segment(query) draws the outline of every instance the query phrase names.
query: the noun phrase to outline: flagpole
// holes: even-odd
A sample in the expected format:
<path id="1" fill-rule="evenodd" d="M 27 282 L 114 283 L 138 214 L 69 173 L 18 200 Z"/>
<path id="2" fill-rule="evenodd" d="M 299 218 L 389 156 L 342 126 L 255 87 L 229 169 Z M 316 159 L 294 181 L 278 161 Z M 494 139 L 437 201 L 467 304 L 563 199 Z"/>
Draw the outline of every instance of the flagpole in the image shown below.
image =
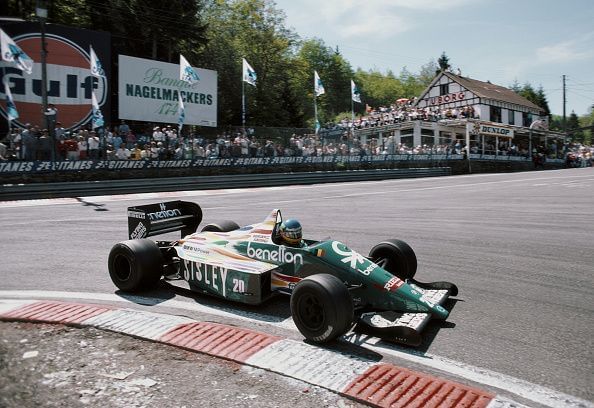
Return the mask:
<path id="1" fill-rule="evenodd" d="M 314 124 L 315 134 L 318 134 L 318 119 L 316 93 L 315 88 L 314 91 L 314 110 L 315 120 Z"/>
<path id="2" fill-rule="evenodd" d="M 246 113 L 245 100 L 245 82 L 242 73 L 242 126 L 244 134 L 245 134 L 245 117 Z"/>
<path id="3" fill-rule="evenodd" d="M 1 67 L 2 73 L 2 83 L 4 86 L 4 84 L 6 80 L 6 75 L 5 66 L 3 66 Z M 11 121 L 9 120 L 8 119 L 9 133 L 10 131 L 11 125 Z M 8 117 L 8 105 L 6 110 L 7 112 L 7 119 Z M 6 98 L 6 95 L 5 96 Z"/>

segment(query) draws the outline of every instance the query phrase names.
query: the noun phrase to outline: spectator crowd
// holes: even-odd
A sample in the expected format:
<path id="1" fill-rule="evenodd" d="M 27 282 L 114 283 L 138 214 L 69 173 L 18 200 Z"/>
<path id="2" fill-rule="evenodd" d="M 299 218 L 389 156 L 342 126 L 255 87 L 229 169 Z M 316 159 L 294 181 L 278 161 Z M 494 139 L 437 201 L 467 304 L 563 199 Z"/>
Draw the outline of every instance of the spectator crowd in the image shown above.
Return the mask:
<path id="1" fill-rule="evenodd" d="M 400 101 L 388 107 L 368 108 L 366 114 L 354 120 L 346 118 L 334 125 L 336 137 L 326 137 L 323 132 L 316 134 L 293 135 L 283 140 L 260 139 L 251 128 L 246 132 L 229 131 L 220 133 L 214 138 L 208 139 L 197 134 L 179 135 L 176 128 L 169 125 L 154 126 L 152 130 L 137 133 L 123 120 L 116 126 L 95 130 L 84 127 L 74 131 L 67 131 L 60 122 L 56 122 L 51 135 L 48 130 L 27 124 L 24 128 L 11 128 L 9 133 L 0 145 L 0 160 L 97 160 L 173 160 L 203 158 L 228 158 L 251 157 L 359 155 L 364 156 L 395 154 L 466 154 L 465 141 L 452 139 L 440 145 L 427 145 L 411 146 L 401 143 L 392 135 L 382 138 L 367 138 L 363 143 L 352 130 L 386 125 L 413 120 L 443 120 L 463 118 L 476 118 L 472 106 L 450 109 L 414 107 L 415 99 Z M 532 151 L 532 156 L 539 153 L 550 158 L 566 157 L 568 166 L 592 164 L 592 155 L 594 148 L 580 145 L 566 145 L 560 148 L 554 143 L 549 146 L 539 146 Z M 470 153 L 529 157 L 528 146 L 516 146 L 510 141 L 500 141 L 498 147 L 490 139 L 485 141 L 485 145 L 471 144 Z"/>
<path id="2" fill-rule="evenodd" d="M 478 120 L 478 116 L 472 106 L 467 106 L 456 108 L 422 107 L 415 107 L 416 98 L 401 100 L 387 107 L 373 108 L 367 105 L 365 114 L 355 119 L 346 117 L 336 124 L 330 126 L 337 126 L 346 130 L 355 129 L 361 129 L 384 126 L 409 121 L 421 120 L 426 121 L 432 121 L 473 118 Z"/>

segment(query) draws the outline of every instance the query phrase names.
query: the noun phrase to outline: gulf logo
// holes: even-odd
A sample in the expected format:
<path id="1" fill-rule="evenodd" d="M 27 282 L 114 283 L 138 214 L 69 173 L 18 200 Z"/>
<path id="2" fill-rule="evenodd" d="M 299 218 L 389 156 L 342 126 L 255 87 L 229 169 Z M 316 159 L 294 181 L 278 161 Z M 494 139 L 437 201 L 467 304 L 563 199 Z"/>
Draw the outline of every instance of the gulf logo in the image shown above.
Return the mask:
<path id="1" fill-rule="evenodd" d="M 107 85 L 105 79 L 93 77 L 90 71 L 90 57 L 88 52 L 69 39 L 53 34 L 46 34 L 46 42 L 47 56 L 46 60 L 47 74 L 48 103 L 56 105 L 58 112 L 57 119 L 65 128 L 74 129 L 89 122 L 92 114 L 91 93 L 94 88 L 100 108 L 107 100 Z M 30 33 L 14 37 L 15 42 L 22 48 L 24 52 L 34 60 L 33 72 L 30 76 L 11 65 L 3 62 L 3 75 L 7 77 L 19 116 L 13 124 L 23 127 L 27 123 L 34 125 L 43 126 L 41 79 L 41 39 L 39 33 Z M 6 118 L 4 87 L 2 85 L 0 92 L 2 99 L 0 106 L 0 113 Z M 104 66 L 106 62 L 102 61 Z"/>

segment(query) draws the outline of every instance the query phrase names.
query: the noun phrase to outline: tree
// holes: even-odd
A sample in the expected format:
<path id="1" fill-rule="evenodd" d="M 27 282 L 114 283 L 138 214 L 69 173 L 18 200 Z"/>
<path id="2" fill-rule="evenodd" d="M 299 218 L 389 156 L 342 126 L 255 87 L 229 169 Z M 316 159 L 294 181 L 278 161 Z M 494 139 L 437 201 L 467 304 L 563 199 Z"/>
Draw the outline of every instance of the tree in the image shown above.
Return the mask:
<path id="1" fill-rule="evenodd" d="M 537 91 L 530 83 L 526 83 L 520 87 L 516 80 L 509 88 L 517 93 L 538 106 L 545 112 L 545 115 L 550 116 L 551 112 L 548 103 L 544 90 L 541 84 Z"/>
<path id="2" fill-rule="evenodd" d="M 438 64 L 434 60 L 430 60 L 430 61 L 422 66 L 421 67 L 418 77 L 418 81 L 422 86 L 422 91 L 432 82 L 436 75 L 440 72 L 438 68 Z M 417 96 L 421 93 L 419 92 Z"/>
<path id="3" fill-rule="evenodd" d="M 448 58 L 444 50 L 441 55 L 437 61 L 439 68 L 441 71 L 445 71 L 450 70 L 451 66 L 451 65 Z"/>
<path id="4" fill-rule="evenodd" d="M 365 71 L 358 69 L 355 75 L 357 84 L 359 84 L 361 91 L 365 96 L 366 103 L 373 107 L 388 106 L 392 104 L 398 99 L 405 96 L 405 89 L 401 81 L 390 72 L 384 75 L 380 71 L 374 70 Z"/>
<path id="5" fill-rule="evenodd" d="M 583 130 L 577 130 L 580 126 L 579 118 L 573 109 L 567 121 L 567 132 L 573 141 L 580 142 L 584 142 L 584 134 Z"/>
<path id="6" fill-rule="evenodd" d="M 517 78 L 509 88 L 516 93 L 518 93 L 519 94 L 521 92 L 522 88 L 517 80 Z"/>
<path id="7" fill-rule="evenodd" d="M 403 88 L 403 95 L 400 97 L 409 98 L 418 97 L 424 90 L 430 82 L 434 77 L 435 68 L 432 69 L 427 77 L 423 74 L 423 66 L 421 69 L 421 74 L 415 75 L 412 73 L 405 67 L 402 69 L 398 77 L 399 80 Z M 430 76 L 429 82 L 427 80 Z"/>
<path id="8" fill-rule="evenodd" d="M 299 69 L 296 73 L 296 88 L 301 95 L 301 99 L 308 125 L 313 127 L 314 117 L 314 108 L 313 104 L 314 98 L 313 79 L 314 71 L 317 71 L 324 85 L 326 93 L 316 99 L 319 121 L 323 124 L 332 120 L 337 113 L 342 110 L 350 109 L 350 81 L 352 77 L 352 69 L 340 53 L 338 49 L 334 50 L 326 45 L 322 39 L 313 38 L 302 42 L 293 60 Z"/>
<path id="9" fill-rule="evenodd" d="M 590 129 L 584 131 L 584 144 L 592 144 L 594 141 L 594 104 L 589 109 L 588 114 L 585 115 L 579 118 L 580 126 L 585 127 L 589 126 Z"/>
<path id="10" fill-rule="evenodd" d="M 536 92 L 535 104 L 542 108 L 547 116 L 550 116 L 551 112 L 550 111 L 549 105 L 543 88 L 541 84 Z"/>
<path id="11" fill-rule="evenodd" d="M 205 20 L 209 26 L 206 32 L 208 44 L 198 58 L 200 65 L 217 71 L 219 76 L 219 124 L 224 125 L 241 125 L 241 99 L 242 93 L 241 70 L 241 59 L 246 58 L 257 73 L 256 88 L 249 86 L 245 88 L 247 108 L 247 125 L 281 126 L 293 121 L 295 116 L 299 117 L 300 113 L 295 110 L 296 102 L 290 79 L 290 64 L 291 52 L 296 42 L 296 35 L 284 27 L 285 15 L 269 0 L 209 0 L 204 11 Z"/>
<path id="12" fill-rule="evenodd" d="M 95 30 L 109 31 L 112 35 L 113 55 L 125 54 L 148 58 L 165 60 L 171 62 L 177 59 L 177 54 L 183 53 L 191 59 L 194 55 L 205 43 L 205 27 L 201 18 L 202 0 L 107 0 L 103 1 L 89 0 L 63 0 L 49 2 L 48 14 L 50 22 L 60 24 Z"/>

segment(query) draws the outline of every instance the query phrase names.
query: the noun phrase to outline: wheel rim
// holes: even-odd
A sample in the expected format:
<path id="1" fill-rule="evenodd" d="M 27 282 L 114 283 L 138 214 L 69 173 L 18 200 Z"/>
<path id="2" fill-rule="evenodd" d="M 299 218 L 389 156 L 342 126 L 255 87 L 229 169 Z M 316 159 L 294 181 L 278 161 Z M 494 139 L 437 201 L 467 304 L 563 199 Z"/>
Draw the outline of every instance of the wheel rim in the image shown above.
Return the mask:
<path id="1" fill-rule="evenodd" d="M 113 263 L 114 267 L 114 272 L 118 280 L 122 281 L 126 281 L 130 278 L 131 272 L 131 265 L 127 257 L 121 255 L 117 255 L 114 259 Z"/>
<path id="2" fill-rule="evenodd" d="M 325 320 L 324 309 L 319 299 L 315 296 L 310 294 L 305 294 L 299 301 L 298 308 L 300 319 L 307 329 L 312 331 L 316 331 L 322 328 Z"/>

